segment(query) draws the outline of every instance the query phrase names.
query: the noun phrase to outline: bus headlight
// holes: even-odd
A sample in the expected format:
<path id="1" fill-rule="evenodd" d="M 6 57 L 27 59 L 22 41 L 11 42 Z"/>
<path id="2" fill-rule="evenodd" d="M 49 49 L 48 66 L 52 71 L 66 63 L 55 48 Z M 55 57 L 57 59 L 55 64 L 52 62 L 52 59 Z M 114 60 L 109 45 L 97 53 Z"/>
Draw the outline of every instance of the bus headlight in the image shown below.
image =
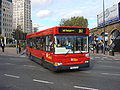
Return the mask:
<path id="1" fill-rule="evenodd" d="M 84 55 L 88 58 L 90 58 L 90 54 L 86 54 Z"/>
<path id="2" fill-rule="evenodd" d="M 62 63 L 54 63 L 54 66 L 58 66 L 62 65 Z"/>
<path id="3" fill-rule="evenodd" d="M 89 63 L 89 61 L 85 61 L 85 63 Z"/>

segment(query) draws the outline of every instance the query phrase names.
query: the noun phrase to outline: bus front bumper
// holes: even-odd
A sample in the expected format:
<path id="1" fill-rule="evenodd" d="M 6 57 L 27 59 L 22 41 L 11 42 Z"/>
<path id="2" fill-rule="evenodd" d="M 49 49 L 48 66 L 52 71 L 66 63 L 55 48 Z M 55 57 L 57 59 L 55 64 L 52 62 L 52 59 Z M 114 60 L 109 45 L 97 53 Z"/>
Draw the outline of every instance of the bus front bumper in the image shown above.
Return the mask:
<path id="1" fill-rule="evenodd" d="M 85 68 L 89 67 L 89 63 L 85 63 L 83 64 L 71 65 L 66 65 L 68 66 L 63 65 L 59 66 L 54 66 L 54 71 L 63 70 L 72 69 L 76 69 Z"/>

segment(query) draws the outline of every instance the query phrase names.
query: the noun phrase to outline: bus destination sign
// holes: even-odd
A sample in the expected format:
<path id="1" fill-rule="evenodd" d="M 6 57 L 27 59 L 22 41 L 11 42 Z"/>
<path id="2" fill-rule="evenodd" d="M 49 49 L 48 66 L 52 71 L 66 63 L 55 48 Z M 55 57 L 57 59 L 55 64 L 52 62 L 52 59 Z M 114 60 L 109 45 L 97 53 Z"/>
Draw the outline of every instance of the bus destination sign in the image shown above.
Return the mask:
<path id="1" fill-rule="evenodd" d="M 84 28 L 60 28 L 59 31 L 59 33 L 86 33 L 86 29 Z"/>

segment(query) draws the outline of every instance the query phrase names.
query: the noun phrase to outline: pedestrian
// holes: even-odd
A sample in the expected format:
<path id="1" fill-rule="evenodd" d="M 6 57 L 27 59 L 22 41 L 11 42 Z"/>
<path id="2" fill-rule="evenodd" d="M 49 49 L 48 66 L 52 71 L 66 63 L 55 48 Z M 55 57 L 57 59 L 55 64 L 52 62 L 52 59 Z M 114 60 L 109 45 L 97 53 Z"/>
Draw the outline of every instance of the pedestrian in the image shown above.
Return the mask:
<path id="1" fill-rule="evenodd" d="M 19 53 L 21 53 L 21 47 L 19 43 Z"/>
<path id="2" fill-rule="evenodd" d="M 19 52 L 19 44 L 16 45 L 16 51 L 18 55 Z"/>
<path id="3" fill-rule="evenodd" d="M 1 43 L 2 52 L 4 52 L 5 44 L 3 43 Z"/>
<path id="4" fill-rule="evenodd" d="M 97 42 L 96 47 L 96 53 L 99 53 L 99 44 Z"/>

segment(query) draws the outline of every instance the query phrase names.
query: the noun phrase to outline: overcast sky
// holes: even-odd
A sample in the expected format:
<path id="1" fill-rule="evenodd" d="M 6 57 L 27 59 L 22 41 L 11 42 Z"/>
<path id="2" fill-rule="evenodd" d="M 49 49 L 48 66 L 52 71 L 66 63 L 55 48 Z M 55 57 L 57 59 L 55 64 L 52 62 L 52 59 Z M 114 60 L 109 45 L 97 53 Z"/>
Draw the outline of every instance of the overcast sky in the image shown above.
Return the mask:
<path id="1" fill-rule="evenodd" d="M 83 16 L 88 19 L 89 25 L 88 27 L 91 28 L 93 28 L 97 26 L 97 15 L 101 13 L 103 9 L 102 8 L 103 4 L 102 6 L 103 0 L 31 0 L 32 8 L 32 18 L 33 22 L 39 24 L 40 30 L 45 29 L 50 27 L 59 26 L 60 21 L 64 18 L 68 18 L 74 16 Z M 105 4 L 105 9 L 111 7 L 115 4 L 117 4 L 120 0 L 104 0 Z"/>

